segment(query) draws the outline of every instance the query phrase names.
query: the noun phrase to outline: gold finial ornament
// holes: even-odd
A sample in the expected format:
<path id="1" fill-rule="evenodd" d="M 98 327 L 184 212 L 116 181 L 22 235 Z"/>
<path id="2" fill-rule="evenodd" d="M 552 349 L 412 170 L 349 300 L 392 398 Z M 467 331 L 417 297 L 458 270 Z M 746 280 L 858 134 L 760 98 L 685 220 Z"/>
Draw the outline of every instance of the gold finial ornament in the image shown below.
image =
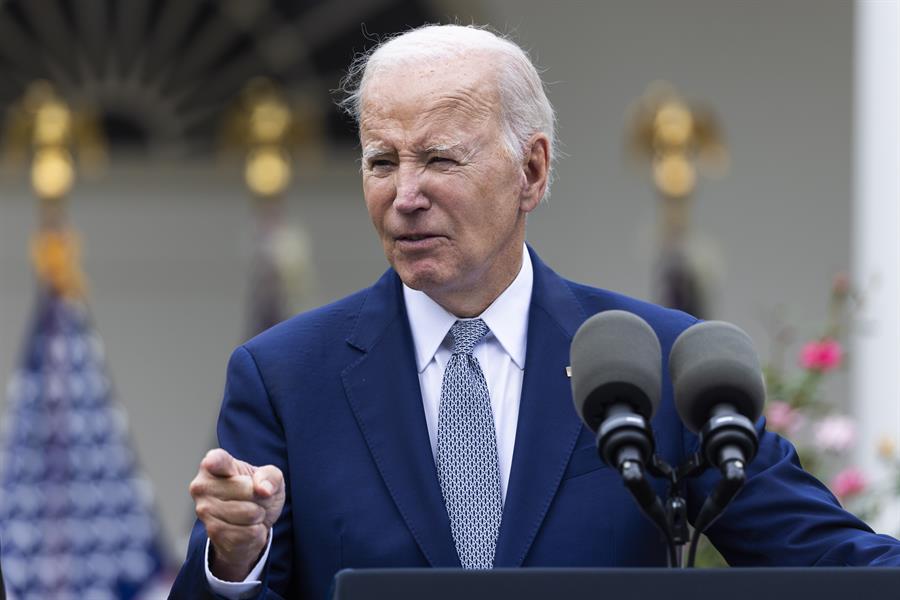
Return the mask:
<path id="1" fill-rule="evenodd" d="M 72 115 L 66 104 L 57 100 L 51 100 L 37 110 L 35 117 L 34 144 L 39 147 L 46 146 L 60 146 L 68 144 L 71 136 L 72 128 Z"/>
<path id="2" fill-rule="evenodd" d="M 106 146 L 98 120 L 90 109 L 73 110 L 47 80 L 37 80 L 29 83 L 21 100 L 9 108 L 4 133 L 5 142 L 3 152 L 6 163 L 13 167 L 28 159 L 42 158 L 42 164 L 32 167 L 32 181 L 38 196 L 44 199 L 60 199 L 47 196 L 67 193 L 75 179 L 75 157 L 88 176 L 101 172 L 107 161 Z M 51 181 L 43 181 L 43 174 L 47 174 Z M 61 185 L 67 179 L 71 179 L 67 185 Z"/>
<path id="3" fill-rule="evenodd" d="M 284 100 L 273 91 L 268 94 L 257 99 L 251 107 L 249 118 L 249 126 L 251 138 L 258 143 L 276 144 L 284 139 L 291 125 L 292 116 Z"/>
<path id="4" fill-rule="evenodd" d="M 654 141 L 665 151 L 671 148 L 685 148 L 690 141 L 694 127 L 693 116 L 688 107 L 680 100 L 671 99 L 664 102 L 658 109 L 654 117 L 653 129 L 655 137 Z"/>
<path id="5" fill-rule="evenodd" d="M 31 182 L 37 196 L 44 200 L 58 200 L 66 196 L 73 187 L 75 176 L 75 172 L 71 154 L 63 147 L 52 147 L 42 148 L 36 151 L 33 159 L 31 171 Z"/>
<path id="6" fill-rule="evenodd" d="M 321 138 L 319 114 L 310 103 L 301 98 L 291 98 L 272 80 L 260 76 L 247 82 L 223 123 L 222 144 L 226 150 L 237 150 L 244 158 L 244 179 L 248 188 L 256 198 L 273 199 L 283 194 L 292 180 L 292 155 L 296 152 L 303 153 L 304 165 L 316 160 Z"/>
<path id="7" fill-rule="evenodd" d="M 696 169 L 683 153 L 671 152 L 660 157 L 653 163 L 653 177 L 656 185 L 663 195 L 669 198 L 682 198 L 688 196 L 696 186 Z"/>
<path id="8" fill-rule="evenodd" d="M 628 147 L 632 157 L 641 162 L 650 162 L 653 179 L 658 191 L 665 197 L 684 197 L 690 195 L 696 187 L 698 173 L 710 177 L 721 177 L 727 172 L 729 159 L 718 123 L 712 111 L 696 103 L 687 103 L 669 83 L 655 82 L 649 86 L 644 96 L 636 101 L 630 109 L 629 122 Z"/>
<path id="9" fill-rule="evenodd" d="M 645 170 L 649 164 L 649 173 L 661 200 L 658 225 L 659 247 L 655 268 L 656 272 L 657 299 L 663 304 L 703 317 L 707 309 L 710 265 L 715 263 L 692 237 L 690 230 L 692 201 L 700 176 L 721 177 L 727 172 L 728 156 L 717 120 L 712 111 L 694 102 L 688 102 L 667 82 L 653 82 L 642 97 L 635 101 L 629 110 L 627 148 L 632 158 Z"/>
<path id="10" fill-rule="evenodd" d="M 247 83 L 225 123 L 225 145 L 238 147 L 244 154 L 244 179 L 249 190 L 258 198 L 270 199 L 280 196 L 287 188 L 291 179 L 291 163 L 287 148 L 294 123 L 294 116 L 282 91 L 272 80 L 258 76 Z"/>
<path id="11" fill-rule="evenodd" d="M 278 196 L 284 192 L 290 182 L 291 170 L 287 153 L 276 146 L 268 146 L 252 150 L 247 157 L 245 167 L 245 180 L 250 190 L 257 196 L 265 198 Z"/>
<path id="12" fill-rule="evenodd" d="M 245 182 L 252 193 L 259 198 L 273 198 L 279 196 L 286 190 L 291 179 L 291 166 L 288 154 L 285 149 L 288 134 L 292 126 L 293 116 L 282 91 L 270 80 L 263 78 L 256 78 L 248 83 L 241 95 L 246 108 L 246 142 L 248 149 L 245 161 Z"/>
<path id="13" fill-rule="evenodd" d="M 242 158 L 244 180 L 255 201 L 253 207 L 257 220 L 256 242 L 254 248 L 250 287 L 251 291 L 248 335 L 254 335 L 268 328 L 308 305 L 314 285 L 314 269 L 311 261 L 308 237 L 300 226 L 289 226 L 284 219 L 286 211 L 286 192 L 293 178 L 292 163 L 295 158 L 312 172 L 321 160 L 322 139 L 321 128 L 323 120 L 317 106 L 299 90 L 284 91 L 274 81 L 264 78 L 254 78 L 248 82 L 226 115 L 223 123 L 221 142 L 222 149 Z"/>
<path id="14" fill-rule="evenodd" d="M 22 99 L 9 109 L 5 134 L 5 159 L 12 164 L 31 157 L 30 178 L 35 195 L 40 199 L 40 228 L 31 241 L 30 252 L 36 275 L 41 285 L 52 293 L 69 300 L 83 298 L 86 291 L 85 277 L 80 266 L 81 244 L 77 234 L 67 223 L 64 199 L 72 189 L 77 176 L 72 149 L 77 151 L 81 163 L 97 170 L 105 163 L 106 152 L 99 126 L 87 112 L 74 112 L 49 81 L 37 80 L 28 85 Z"/>

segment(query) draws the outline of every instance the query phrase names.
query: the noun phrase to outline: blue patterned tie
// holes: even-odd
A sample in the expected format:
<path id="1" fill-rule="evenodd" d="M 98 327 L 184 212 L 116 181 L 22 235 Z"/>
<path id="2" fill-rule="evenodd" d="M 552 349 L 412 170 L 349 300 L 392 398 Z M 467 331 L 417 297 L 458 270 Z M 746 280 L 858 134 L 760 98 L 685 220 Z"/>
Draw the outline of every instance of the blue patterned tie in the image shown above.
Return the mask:
<path id="1" fill-rule="evenodd" d="M 493 564 L 502 511 L 500 480 L 495 429 L 488 388 L 479 362 L 472 354 L 474 346 L 489 330 L 483 319 L 456 321 L 450 331 L 454 343 L 453 352 L 444 372 L 438 418 L 437 469 L 456 547 L 462 566 L 468 569 L 490 569 Z"/>

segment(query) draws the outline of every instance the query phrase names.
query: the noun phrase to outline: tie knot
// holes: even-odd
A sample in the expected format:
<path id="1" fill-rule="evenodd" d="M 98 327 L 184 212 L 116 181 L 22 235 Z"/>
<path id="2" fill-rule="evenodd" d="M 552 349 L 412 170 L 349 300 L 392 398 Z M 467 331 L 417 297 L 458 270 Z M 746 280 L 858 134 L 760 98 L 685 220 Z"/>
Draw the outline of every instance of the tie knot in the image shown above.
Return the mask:
<path id="1" fill-rule="evenodd" d="M 474 347 L 480 339 L 488 333 L 489 329 L 482 319 L 473 319 L 471 320 L 459 320 L 454 323 L 450 330 L 453 340 L 453 354 L 464 354 L 471 355 Z"/>

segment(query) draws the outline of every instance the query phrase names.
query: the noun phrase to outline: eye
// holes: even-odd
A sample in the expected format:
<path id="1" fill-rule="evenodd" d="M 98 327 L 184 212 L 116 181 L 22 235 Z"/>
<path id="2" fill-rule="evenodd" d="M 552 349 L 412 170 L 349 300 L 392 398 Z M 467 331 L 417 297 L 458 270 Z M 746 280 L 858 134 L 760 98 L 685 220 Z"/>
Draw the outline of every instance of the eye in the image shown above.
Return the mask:
<path id="1" fill-rule="evenodd" d="M 392 160 L 384 158 L 377 158 L 369 161 L 368 165 L 370 170 L 378 172 L 379 171 L 384 171 L 392 168 L 394 164 Z"/>
<path id="2" fill-rule="evenodd" d="M 442 167 L 446 167 L 458 164 L 456 161 L 447 157 L 439 156 L 434 156 L 428 159 L 428 164 Z"/>

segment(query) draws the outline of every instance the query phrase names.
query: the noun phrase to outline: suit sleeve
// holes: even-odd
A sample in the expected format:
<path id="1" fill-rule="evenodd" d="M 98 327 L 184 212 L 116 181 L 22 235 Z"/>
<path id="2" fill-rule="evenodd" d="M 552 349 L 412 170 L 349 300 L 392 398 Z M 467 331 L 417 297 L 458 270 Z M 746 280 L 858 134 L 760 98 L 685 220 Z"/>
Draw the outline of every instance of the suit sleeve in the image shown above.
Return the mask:
<path id="1" fill-rule="evenodd" d="M 285 476 L 286 499 L 283 512 L 274 526 L 273 541 L 268 560 L 261 577 L 262 585 L 256 598 L 279 600 L 287 597 L 298 598 L 291 581 L 292 560 L 291 493 L 283 428 L 277 410 L 272 404 L 262 376 L 252 355 L 245 347 L 241 346 L 234 351 L 228 365 L 224 398 L 217 426 L 219 445 L 237 458 L 258 466 L 270 464 L 279 468 Z M 207 536 L 203 524 L 198 520 L 193 528 L 186 559 L 173 586 L 169 599 L 209 599 L 220 598 L 209 589 L 203 564 Z"/>
<path id="2" fill-rule="evenodd" d="M 758 454 L 748 467 L 746 484 L 726 510 L 706 533 L 731 566 L 900 566 L 900 542 L 888 536 L 875 534 L 866 524 L 842 508 L 837 500 L 825 486 L 802 468 L 795 449 L 786 439 L 765 430 L 765 418 L 757 423 L 760 445 Z M 690 484 L 688 502 L 694 519 L 706 496 L 713 490 L 720 477 L 714 468 Z M 690 443 L 696 451 L 697 438 L 690 434 Z"/>

